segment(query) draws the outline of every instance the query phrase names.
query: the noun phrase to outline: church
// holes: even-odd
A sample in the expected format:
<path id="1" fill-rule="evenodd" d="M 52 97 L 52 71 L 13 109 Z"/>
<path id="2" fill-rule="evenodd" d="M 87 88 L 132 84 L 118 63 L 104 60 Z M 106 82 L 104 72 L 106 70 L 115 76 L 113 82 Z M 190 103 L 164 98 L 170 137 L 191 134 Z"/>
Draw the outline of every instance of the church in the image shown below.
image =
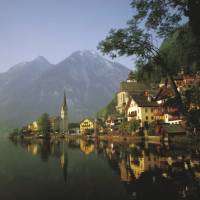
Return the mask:
<path id="1" fill-rule="evenodd" d="M 65 91 L 64 93 L 63 102 L 61 107 L 60 114 L 60 133 L 68 133 L 68 111 L 66 97 Z"/>

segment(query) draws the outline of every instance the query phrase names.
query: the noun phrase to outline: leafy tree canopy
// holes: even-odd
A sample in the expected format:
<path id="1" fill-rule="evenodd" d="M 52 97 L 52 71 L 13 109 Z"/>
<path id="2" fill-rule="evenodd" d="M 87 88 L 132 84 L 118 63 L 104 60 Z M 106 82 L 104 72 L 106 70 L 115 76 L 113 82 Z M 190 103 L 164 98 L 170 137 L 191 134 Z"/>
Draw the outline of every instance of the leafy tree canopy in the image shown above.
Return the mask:
<path id="1" fill-rule="evenodd" d="M 153 35 L 152 30 L 156 35 L 165 39 L 173 34 L 175 30 L 177 30 L 183 22 L 187 22 L 192 35 L 197 45 L 197 54 L 200 55 L 200 30 L 199 32 L 200 16 L 199 14 L 200 10 L 200 4 L 199 0 L 132 0 L 131 6 L 132 6 L 134 13 L 132 18 L 127 24 L 127 28 L 116 29 L 112 29 L 109 34 L 104 41 L 100 42 L 98 48 L 104 53 L 108 54 L 112 57 L 120 56 L 124 55 L 129 56 L 135 56 L 137 66 L 141 69 L 145 68 L 154 72 L 155 68 L 159 69 L 161 73 L 168 77 L 170 81 L 176 97 L 177 101 L 180 106 L 180 111 L 184 110 L 182 101 L 179 93 L 173 79 L 173 73 L 170 69 L 169 63 L 165 51 L 160 51 L 155 45 L 153 39 Z M 200 60 L 199 56 L 196 56 L 197 61 L 200 65 Z"/>
<path id="2" fill-rule="evenodd" d="M 49 115 L 48 113 L 43 113 L 39 119 L 38 120 L 40 129 L 43 133 L 43 134 L 47 136 L 48 135 L 51 128 L 50 120 Z"/>

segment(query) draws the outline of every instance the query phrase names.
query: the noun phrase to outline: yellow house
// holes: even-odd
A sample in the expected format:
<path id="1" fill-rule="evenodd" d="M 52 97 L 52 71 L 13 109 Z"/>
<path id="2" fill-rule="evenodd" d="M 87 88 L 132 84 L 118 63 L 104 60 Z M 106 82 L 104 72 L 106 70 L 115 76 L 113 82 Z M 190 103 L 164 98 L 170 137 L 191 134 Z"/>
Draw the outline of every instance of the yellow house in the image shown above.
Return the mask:
<path id="1" fill-rule="evenodd" d="M 156 120 L 154 114 L 159 105 L 154 100 L 153 102 L 150 96 L 143 94 L 133 94 L 129 96 L 129 100 L 125 109 L 128 121 L 134 120 L 139 120 L 142 127 L 146 124 L 148 124 Z"/>
<path id="2" fill-rule="evenodd" d="M 32 122 L 32 123 L 28 125 L 28 130 L 35 132 L 39 130 L 39 125 L 37 121 L 36 121 Z"/>
<path id="3" fill-rule="evenodd" d="M 93 120 L 89 119 L 87 119 L 83 120 L 80 124 L 80 133 L 83 134 L 84 134 L 89 131 L 93 131 L 95 128 L 95 124 Z"/>

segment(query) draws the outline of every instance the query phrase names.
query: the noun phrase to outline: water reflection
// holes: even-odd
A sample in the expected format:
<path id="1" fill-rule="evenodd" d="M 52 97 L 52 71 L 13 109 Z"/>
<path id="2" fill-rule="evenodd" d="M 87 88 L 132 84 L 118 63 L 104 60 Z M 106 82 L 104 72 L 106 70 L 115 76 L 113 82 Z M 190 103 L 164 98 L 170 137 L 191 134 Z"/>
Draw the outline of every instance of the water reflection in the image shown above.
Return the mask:
<path id="1" fill-rule="evenodd" d="M 56 158 L 58 164 L 63 173 L 64 182 L 67 183 L 68 177 L 68 167 L 70 160 L 69 149 L 74 149 L 78 150 L 87 157 L 93 154 L 100 156 L 105 160 L 105 164 L 109 165 L 113 172 L 115 172 L 123 184 L 131 200 L 132 199 L 195 199 L 193 200 L 200 199 L 200 158 L 199 149 L 195 147 L 190 148 L 151 144 L 142 144 L 114 143 L 106 141 L 90 140 L 66 140 L 56 140 L 52 141 L 36 140 L 27 140 L 13 141 L 16 145 L 20 145 L 34 156 L 39 156 L 43 162 L 48 162 L 49 158 L 52 157 Z M 97 171 L 102 169 L 101 168 L 97 169 Z"/>

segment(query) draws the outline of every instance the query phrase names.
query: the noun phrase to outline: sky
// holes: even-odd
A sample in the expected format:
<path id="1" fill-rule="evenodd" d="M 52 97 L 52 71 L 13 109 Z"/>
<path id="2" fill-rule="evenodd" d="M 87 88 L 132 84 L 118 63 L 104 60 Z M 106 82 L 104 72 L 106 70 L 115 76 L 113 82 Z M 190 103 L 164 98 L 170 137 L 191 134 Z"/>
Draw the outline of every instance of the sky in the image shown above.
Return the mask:
<path id="1" fill-rule="evenodd" d="M 111 28 L 115 28 L 124 27 L 133 14 L 133 11 L 130 6 L 131 0 L 0 0 L 0 72 L 4 72 L 9 68 L 18 63 L 32 60 L 38 56 L 44 56 L 51 63 L 55 64 L 66 58 L 74 51 L 87 49 L 92 50 L 97 50 L 96 48 L 99 42 L 105 38 Z M 134 67 L 134 60 L 131 58 L 124 57 L 114 60 L 121 63 L 132 70 Z"/>

